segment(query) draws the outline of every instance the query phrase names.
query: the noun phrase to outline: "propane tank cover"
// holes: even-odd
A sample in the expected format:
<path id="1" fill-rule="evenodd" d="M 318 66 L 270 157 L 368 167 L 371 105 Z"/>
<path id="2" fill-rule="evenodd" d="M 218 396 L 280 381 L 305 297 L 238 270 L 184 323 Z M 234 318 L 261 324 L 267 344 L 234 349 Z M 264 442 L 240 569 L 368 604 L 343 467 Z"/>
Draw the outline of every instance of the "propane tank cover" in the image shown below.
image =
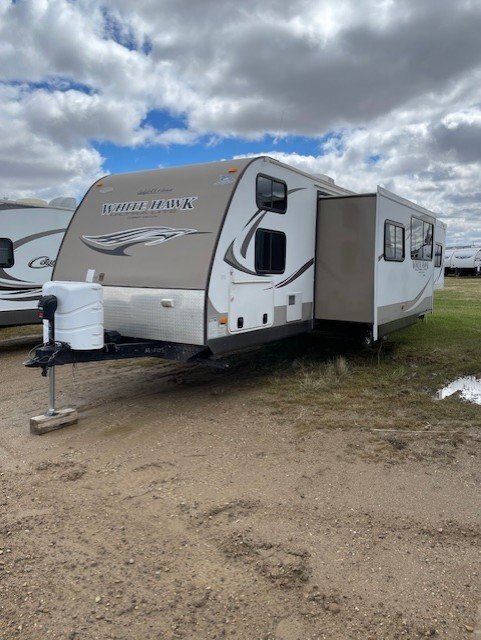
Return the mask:
<path id="1" fill-rule="evenodd" d="M 100 349 L 104 346 L 103 287 L 97 283 L 52 281 L 44 284 L 42 290 L 43 296 L 56 295 L 58 304 L 55 314 L 55 341 L 67 343 L 74 350 L 91 350 Z"/>

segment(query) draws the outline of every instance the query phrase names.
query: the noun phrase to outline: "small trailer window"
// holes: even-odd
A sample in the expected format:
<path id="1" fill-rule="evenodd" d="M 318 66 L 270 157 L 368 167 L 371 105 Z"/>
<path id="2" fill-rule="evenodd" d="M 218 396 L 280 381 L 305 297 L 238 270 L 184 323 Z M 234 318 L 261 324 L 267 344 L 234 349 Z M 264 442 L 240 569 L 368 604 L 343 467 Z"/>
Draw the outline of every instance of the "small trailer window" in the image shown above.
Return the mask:
<path id="1" fill-rule="evenodd" d="M 386 220 L 384 228 L 384 259 L 387 261 L 397 261 L 402 262 L 405 257 L 405 231 L 404 226 L 398 223 Z"/>
<path id="2" fill-rule="evenodd" d="M 435 245 L 435 267 L 439 267 L 438 268 L 442 266 L 442 260 L 443 248 L 441 244 L 437 243 Z"/>
<path id="3" fill-rule="evenodd" d="M 411 219 L 411 256 L 412 260 L 432 260 L 433 254 L 433 239 L 434 225 L 414 216 Z"/>
<path id="4" fill-rule="evenodd" d="M 258 229 L 256 233 L 255 248 L 255 268 L 257 273 L 262 274 L 278 274 L 283 273 L 285 269 L 286 253 L 286 235 L 282 232 L 263 229 Z"/>
<path id="5" fill-rule="evenodd" d="M 259 209 L 273 211 L 279 213 L 285 213 L 287 209 L 287 185 L 283 182 L 261 174 L 257 175 L 256 188 L 256 202 Z"/>
<path id="6" fill-rule="evenodd" d="M 7 238 L 0 238 L 0 268 L 11 268 L 14 264 L 14 257 L 13 244 L 11 239 Z"/>

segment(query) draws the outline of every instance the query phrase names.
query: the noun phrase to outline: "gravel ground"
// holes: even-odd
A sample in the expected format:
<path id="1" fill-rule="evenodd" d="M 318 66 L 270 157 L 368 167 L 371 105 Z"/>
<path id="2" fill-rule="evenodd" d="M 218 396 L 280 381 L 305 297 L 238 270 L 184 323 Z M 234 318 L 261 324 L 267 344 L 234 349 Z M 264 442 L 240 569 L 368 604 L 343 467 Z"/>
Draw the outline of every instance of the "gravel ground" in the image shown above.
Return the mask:
<path id="1" fill-rule="evenodd" d="M 478 638 L 478 607 L 481 602 L 481 512 L 480 473 L 481 433 L 472 427 L 456 437 L 436 432 L 397 435 L 360 429 L 323 429 L 323 415 L 317 415 L 319 428 L 300 434 L 288 416 L 274 409 L 268 388 L 237 373 L 214 372 L 141 361 L 121 365 L 106 363 L 59 369 L 60 405 L 80 408 L 80 424 L 40 437 L 28 433 L 28 418 L 46 407 L 46 382 L 37 372 L 23 369 L 24 351 L 3 351 L 0 379 L 0 638 L 83 640 L 193 640 L 230 638 L 264 640 Z"/>

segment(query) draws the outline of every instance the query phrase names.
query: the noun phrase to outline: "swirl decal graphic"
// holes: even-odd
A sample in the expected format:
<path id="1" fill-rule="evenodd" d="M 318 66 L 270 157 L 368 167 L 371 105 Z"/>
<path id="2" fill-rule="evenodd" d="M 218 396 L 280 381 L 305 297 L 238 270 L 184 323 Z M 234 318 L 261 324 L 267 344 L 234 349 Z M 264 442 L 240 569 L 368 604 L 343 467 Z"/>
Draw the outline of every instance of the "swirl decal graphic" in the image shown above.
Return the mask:
<path id="1" fill-rule="evenodd" d="M 0 270 L 0 289 L 4 290 L 5 289 L 31 289 L 37 287 L 39 283 L 29 282 L 15 277 L 2 268 Z M 27 236 L 18 240 L 13 243 L 14 252 L 20 247 L 33 241 L 46 237 L 58 234 L 63 234 L 66 229 L 54 229 L 51 230 Z"/>
<path id="2" fill-rule="evenodd" d="M 0 291 L 0 300 L 10 302 L 25 302 L 39 300 L 43 289 L 36 287 L 38 288 L 33 288 L 29 291 L 25 290 L 15 290 L 7 291 L 2 288 Z"/>
<path id="3" fill-rule="evenodd" d="M 246 260 L 247 252 L 255 236 L 257 230 L 268 213 L 266 210 L 257 209 L 244 226 L 240 234 L 231 242 L 226 251 L 223 259 L 227 264 L 244 273 L 255 276 L 259 275 Z M 276 288 L 283 287 L 290 284 L 305 272 L 309 268 L 313 265 L 315 259 L 311 259 L 303 265 L 294 273 L 278 284 L 277 283 Z M 288 190 L 288 195 L 305 190 L 305 187 L 299 187 Z M 272 215 L 280 215 L 276 213 Z"/>
<path id="4" fill-rule="evenodd" d="M 176 229 L 168 227 L 141 227 L 112 233 L 94 236 L 89 236 L 85 235 L 81 236 L 82 241 L 90 248 L 96 251 L 116 255 L 126 255 L 125 250 L 130 247 L 137 244 L 143 244 L 146 246 L 161 244 L 170 240 L 188 235 L 203 233 L 193 229 Z"/>

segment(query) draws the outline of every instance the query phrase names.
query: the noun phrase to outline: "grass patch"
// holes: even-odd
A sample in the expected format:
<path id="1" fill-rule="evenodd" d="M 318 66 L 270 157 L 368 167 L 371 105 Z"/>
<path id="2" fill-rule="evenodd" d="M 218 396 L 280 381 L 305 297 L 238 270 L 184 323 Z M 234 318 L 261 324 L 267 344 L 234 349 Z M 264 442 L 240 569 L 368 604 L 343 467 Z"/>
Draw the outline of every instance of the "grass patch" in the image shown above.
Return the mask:
<path id="1" fill-rule="evenodd" d="M 295 373 L 298 387 L 300 392 L 308 394 L 324 391 L 341 385 L 349 372 L 349 368 L 346 358 L 342 355 L 338 355 L 333 359 L 326 362 L 312 363 L 314 362 L 304 362 L 301 360 L 295 360 L 292 364 L 292 368 Z M 276 383 L 281 383 L 281 379 L 277 376 Z"/>
<path id="2" fill-rule="evenodd" d="M 480 424 L 481 408 L 453 397 L 438 401 L 433 399 L 435 392 L 456 377 L 464 375 L 481 375 L 481 280 L 451 278 L 446 280 L 446 288 L 435 293 L 434 313 L 411 327 L 392 334 L 382 346 L 368 349 L 313 333 L 270 346 L 248 355 L 248 366 L 256 384 L 266 377 L 267 391 L 261 402 L 270 404 L 275 412 L 294 422 L 300 431 L 329 427 L 352 427 L 414 429 L 432 428 L 457 429 Z"/>
<path id="3" fill-rule="evenodd" d="M 42 335 L 42 325 L 40 324 L 18 326 L 6 327 L 0 328 L 0 340 L 4 340 L 31 335 Z"/>

